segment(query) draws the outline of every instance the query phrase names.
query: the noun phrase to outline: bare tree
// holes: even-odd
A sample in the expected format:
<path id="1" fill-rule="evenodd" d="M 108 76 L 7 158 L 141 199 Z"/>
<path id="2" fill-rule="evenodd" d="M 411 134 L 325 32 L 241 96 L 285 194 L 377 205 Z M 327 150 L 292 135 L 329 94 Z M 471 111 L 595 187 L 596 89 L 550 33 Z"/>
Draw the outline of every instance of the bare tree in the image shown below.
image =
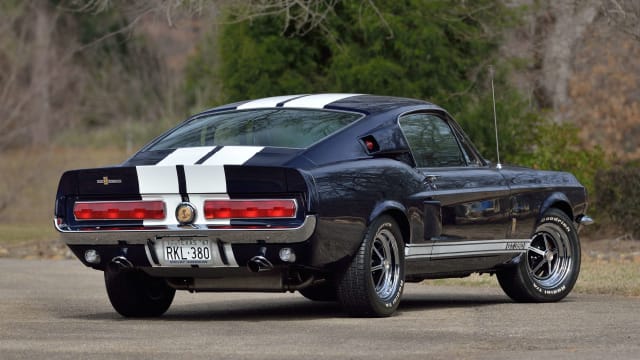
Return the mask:
<path id="1" fill-rule="evenodd" d="M 290 35 L 301 36 L 317 28 L 323 29 L 328 16 L 333 12 L 337 4 L 344 0 L 141 0 L 133 2 L 118 0 L 68 0 L 64 3 L 67 9 L 74 11 L 98 13 L 112 7 L 119 7 L 127 10 L 131 19 L 139 19 L 142 15 L 151 14 L 164 17 L 171 27 L 175 16 L 212 14 L 219 19 L 218 14 L 225 10 L 230 14 L 233 22 L 238 22 L 250 20 L 265 16 L 281 16 L 283 20 L 282 25 L 283 31 Z M 391 29 L 380 12 L 374 0 L 360 0 L 361 5 L 371 7 L 379 17 L 381 22 L 393 37 Z"/>
<path id="2" fill-rule="evenodd" d="M 32 142 L 36 144 L 47 144 L 49 141 L 50 104 L 51 100 L 50 91 L 50 78 L 48 74 L 50 62 L 51 50 L 51 35 L 53 28 L 54 19 L 50 16 L 49 3 L 45 1 L 41 1 L 32 3 L 34 8 L 35 16 L 35 22 L 33 31 L 34 47 L 32 73 L 31 81 L 35 89 L 33 109 L 33 117 L 34 121 L 31 127 L 31 134 Z"/>
<path id="3" fill-rule="evenodd" d="M 612 25 L 614 25 L 619 30 L 632 36 L 637 40 L 640 41 L 640 1 L 634 0 L 605 0 L 602 6 L 602 11 Z"/>
<path id="4" fill-rule="evenodd" d="M 144 103 L 154 110 L 164 99 L 156 90 L 167 88 L 162 83 L 161 72 L 149 74 L 157 68 L 147 63 L 122 64 L 119 59 L 107 59 L 105 55 L 97 52 L 100 43 L 128 29 L 117 29 L 83 45 L 78 39 L 73 14 L 44 0 L 0 2 L 0 211 L 18 198 L 37 181 L 42 182 L 42 166 L 52 159 L 52 140 L 81 118 L 103 114 L 103 118 L 112 123 L 124 124 L 141 111 L 130 99 L 144 96 Z M 147 61 L 154 57 L 130 45 L 131 61 Z M 132 131 L 122 130 L 125 137 Z"/>
<path id="5" fill-rule="evenodd" d="M 540 26 L 548 28 L 541 30 L 541 45 L 537 50 L 536 58 L 540 59 L 542 71 L 540 75 L 538 93 L 538 99 L 542 105 L 554 109 L 558 115 L 560 109 L 569 101 L 568 83 L 573 71 L 572 66 L 573 55 L 576 45 L 582 38 L 587 28 L 596 18 L 598 5 L 601 0 L 584 0 L 582 1 L 548 1 L 543 12 L 539 18 Z"/>
<path id="6" fill-rule="evenodd" d="M 60 13 L 46 1 L 31 0 L 22 2 L 4 2 L 0 7 L 0 61 L 2 68 L 0 75 L 0 151 L 13 146 L 23 147 L 27 145 L 40 147 L 49 145 L 51 123 L 64 125 L 62 113 L 55 110 L 67 107 L 74 99 L 67 97 L 68 85 L 77 78 L 76 72 L 68 66 L 73 54 L 62 54 L 63 49 L 71 49 L 76 46 L 69 37 L 57 37 L 55 29 Z"/>

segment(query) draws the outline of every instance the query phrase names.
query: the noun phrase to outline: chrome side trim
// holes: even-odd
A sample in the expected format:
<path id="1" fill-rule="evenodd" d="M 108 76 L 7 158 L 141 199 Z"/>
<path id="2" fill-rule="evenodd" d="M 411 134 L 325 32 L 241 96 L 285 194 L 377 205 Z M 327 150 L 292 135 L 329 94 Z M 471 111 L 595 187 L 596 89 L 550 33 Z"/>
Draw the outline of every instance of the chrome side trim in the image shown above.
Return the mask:
<path id="1" fill-rule="evenodd" d="M 532 239 L 500 239 L 497 240 L 459 241 L 437 241 L 433 243 L 425 244 L 407 244 L 405 247 L 405 258 L 409 260 L 414 259 L 428 259 L 451 258 L 503 254 L 507 254 L 511 253 L 517 255 L 525 252 L 530 245 Z"/>
<path id="2" fill-rule="evenodd" d="M 262 240 L 271 243 L 293 243 L 307 241 L 315 231 L 317 220 L 315 215 L 306 215 L 304 222 L 297 228 L 255 229 L 210 229 L 203 225 L 193 225 L 188 228 L 175 225 L 169 226 L 165 229 L 143 230 L 103 230 L 99 229 L 83 230 L 74 230 L 66 229 L 58 225 L 54 218 L 54 226 L 61 234 L 62 240 L 68 245 L 113 245 L 125 240 L 127 244 L 146 244 L 147 240 L 165 237 L 186 236 L 202 236 L 214 239 L 219 239 L 227 243 L 245 244 L 252 243 Z"/>

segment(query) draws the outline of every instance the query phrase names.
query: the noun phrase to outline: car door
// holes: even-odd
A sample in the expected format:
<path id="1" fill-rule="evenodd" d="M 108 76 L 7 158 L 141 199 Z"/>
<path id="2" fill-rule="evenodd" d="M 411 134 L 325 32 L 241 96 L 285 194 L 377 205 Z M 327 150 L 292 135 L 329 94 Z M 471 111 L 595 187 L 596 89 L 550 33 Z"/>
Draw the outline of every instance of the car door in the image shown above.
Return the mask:
<path id="1" fill-rule="evenodd" d="M 457 125 L 444 113 L 420 113 L 405 114 L 399 118 L 399 123 L 411 148 L 417 170 L 423 178 L 423 190 L 414 196 L 422 201 L 424 206 L 424 238 L 422 242 L 407 245 L 406 255 L 407 260 L 426 259 L 432 260 L 447 259 L 460 259 L 465 261 L 457 262 L 446 262 L 441 271 L 454 271 L 464 268 L 485 267 L 476 258 L 490 257 L 503 252 L 509 245 L 508 235 L 510 222 L 511 204 L 509 197 L 509 188 L 505 179 L 497 169 L 490 167 L 479 157 Z"/>

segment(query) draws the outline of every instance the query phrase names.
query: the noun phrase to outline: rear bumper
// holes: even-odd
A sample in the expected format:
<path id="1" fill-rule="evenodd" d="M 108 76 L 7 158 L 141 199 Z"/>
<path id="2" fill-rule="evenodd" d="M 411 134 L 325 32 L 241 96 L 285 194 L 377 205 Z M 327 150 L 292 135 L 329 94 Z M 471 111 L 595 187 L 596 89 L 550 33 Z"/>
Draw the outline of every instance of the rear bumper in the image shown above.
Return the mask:
<path id="1" fill-rule="evenodd" d="M 169 278 L 219 278 L 224 277 L 235 271 L 240 271 L 235 275 L 243 275 L 250 276 L 254 273 L 246 266 L 257 255 L 261 255 L 273 265 L 272 270 L 279 273 L 293 267 L 309 268 L 310 251 L 311 247 L 309 242 L 290 244 L 229 244 L 220 242 L 220 248 L 214 244 L 211 248 L 213 261 L 209 264 L 193 265 L 163 265 L 162 252 L 152 244 L 140 245 L 121 244 L 115 245 L 69 245 L 70 249 L 84 265 L 99 270 L 104 270 L 112 263 L 118 259 L 123 260 L 133 268 L 140 269 L 153 276 Z M 296 254 L 296 262 L 285 262 L 280 259 L 279 253 L 282 248 L 288 248 Z M 90 262 L 85 258 L 86 251 L 93 251 L 99 255 L 97 261 Z M 267 273 L 272 271 L 263 271 Z"/>
<path id="2" fill-rule="evenodd" d="M 137 230 L 92 228 L 84 229 L 72 229 L 59 224 L 54 220 L 54 226 L 61 234 L 62 240 L 68 245 L 116 245 L 123 241 L 132 245 L 144 245 L 150 240 L 166 237 L 207 237 L 211 239 L 219 239 L 227 243 L 236 244 L 251 244 L 261 241 L 274 244 L 283 244 L 303 242 L 309 239 L 315 231 L 317 221 L 315 215 L 307 215 L 304 221 L 300 226 L 292 228 L 211 228 L 204 226 L 171 226 L 159 229 L 143 229 Z"/>

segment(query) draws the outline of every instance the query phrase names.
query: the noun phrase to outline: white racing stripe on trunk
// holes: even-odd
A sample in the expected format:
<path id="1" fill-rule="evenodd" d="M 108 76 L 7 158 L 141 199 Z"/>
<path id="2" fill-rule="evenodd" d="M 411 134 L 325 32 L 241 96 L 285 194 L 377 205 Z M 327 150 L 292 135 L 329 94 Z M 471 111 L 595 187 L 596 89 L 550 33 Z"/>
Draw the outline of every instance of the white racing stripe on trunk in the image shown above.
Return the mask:
<path id="1" fill-rule="evenodd" d="M 174 151 L 158 163 L 155 165 L 159 166 L 185 164 L 194 164 L 200 159 L 210 152 L 216 148 L 209 146 L 207 147 L 197 147 L 179 148 Z"/>
<path id="2" fill-rule="evenodd" d="M 199 225 L 207 225 L 226 226 L 230 225 L 230 219 L 218 219 L 206 220 L 204 212 L 204 201 L 208 199 L 228 199 L 226 179 L 224 165 L 242 165 L 263 149 L 263 147 L 247 146 L 225 146 L 200 165 L 192 165 L 213 150 L 215 147 L 180 148 L 165 158 L 156 166 L 136 166 L 140 193 L 143 200 L 161 200 L 165 202 L 167 217 L 162 220 L 147 220 L 143 221 L 143 226 L 176 225 L 175 210 L 182 201 L 176 168 L 176 164 L 184 164 L 186 187 L 190 202 L 195 206 L 197 212 L 194 224 Z"/>
<path id="3" fill-rule="evenodd" d="M 227 190 L 226 185 L 226 179 L 223 165 L 213 165 L 209 166 L 197 165 L 185 165 L 184 167 L 186 183 L 186 189 L 189 194 L 196 193 L 226 193 Z"/>
<path id="4" fill-rule="evenodd" d="M 311 108 L 315 108 L 322 109 L 327 105 L 333 102 L 338 101 L 350 97 L 359 95 L 361 94 L 353 94 L 338 93 L 334 94 L 322 94 L 306 96 L 290 101 L 284 104 L 283 107 Z"/>
<path id="5" fill-rule="evenodd" d="M 156 166 L 137 166 L 136 168 L 140 193 L 141 195 L 150 194 L 179 194 L 179 188 L 177 174 L 175 166 Z"/>
<path id="6" fill-rule="evenodd" d="M 242 165 L 263 149 L 265 147 L 251 146 L 224 146 L 221 150 L 217 152 L 211 157 L 205 161 L 202 165 Z"/>
<path id="7" fill-rule="evenodd" d="M 235 108 L 239 110 L 245 109 L 266 108 L 271 108 L 276 107 L 280 103 L 300 96 L 302 95 L 290 95 L 286 96 L 280 96 L 265 98 L 247 102 Z"/>

